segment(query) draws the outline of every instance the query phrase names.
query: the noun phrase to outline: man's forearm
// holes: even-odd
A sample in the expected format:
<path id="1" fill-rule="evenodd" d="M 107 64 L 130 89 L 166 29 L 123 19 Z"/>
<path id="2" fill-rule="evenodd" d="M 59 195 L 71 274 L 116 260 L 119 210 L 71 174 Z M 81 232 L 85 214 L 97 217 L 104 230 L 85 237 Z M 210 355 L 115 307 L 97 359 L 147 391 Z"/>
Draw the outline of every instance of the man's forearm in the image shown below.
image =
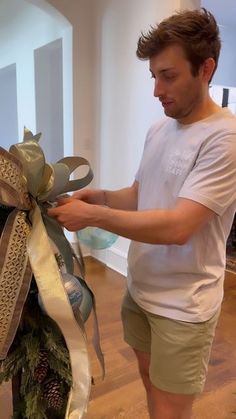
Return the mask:
<path id="1" fill-rule="evenodd" d="M 178 227 L 178 224 L 176 214 L 174 210 L 157 210 L 135 211 L 125 211 L 117 209 L 103 208 L 97 207 L 95 206 L 91 212 L 91 218 L 90 225 L 96 226 L 133 240 L 146 243 L 155 244 L 181 244 L 184 240 L 183 234 Z"/>
<path id="2" fill-rule="evenodd" d="M 96 226 L 136 241 L 153 244 L 175 244 L 180 245 L 184 244 L 201 228 L 216 215 L 213 211 L 202 205 L 193 201 L 184 199 L 179 199 L 173 209 L 155 209 L 140 211 L 125 211 L 95 206 L 89 209 L 89 218 L 88 225 Z"/>
<path id="3" fill-rule="evenodd" d="M 130 187 L 125 188 L 115 191 L 104 190 L 104 205 L 105 205 L 111 208 L 117 209 L 128 210 L 132 211 L 137 209 L 137 192 L 132 186 Z"/>

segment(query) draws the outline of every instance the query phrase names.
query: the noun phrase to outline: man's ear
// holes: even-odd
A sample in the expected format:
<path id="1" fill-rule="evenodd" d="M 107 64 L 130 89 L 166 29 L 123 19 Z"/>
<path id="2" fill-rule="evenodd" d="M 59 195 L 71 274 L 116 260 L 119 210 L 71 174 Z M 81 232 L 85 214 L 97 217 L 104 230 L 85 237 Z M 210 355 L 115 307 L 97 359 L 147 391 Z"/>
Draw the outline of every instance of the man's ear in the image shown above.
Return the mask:
<path id="1" fill-rule="evenodd" d="M 211 57 L 208 57 L 204 62 L 201 67 L 201 71 L 204 82 L 205 80 L 208 84 L 211 79 L 216 66 L 215 60 Z"/>

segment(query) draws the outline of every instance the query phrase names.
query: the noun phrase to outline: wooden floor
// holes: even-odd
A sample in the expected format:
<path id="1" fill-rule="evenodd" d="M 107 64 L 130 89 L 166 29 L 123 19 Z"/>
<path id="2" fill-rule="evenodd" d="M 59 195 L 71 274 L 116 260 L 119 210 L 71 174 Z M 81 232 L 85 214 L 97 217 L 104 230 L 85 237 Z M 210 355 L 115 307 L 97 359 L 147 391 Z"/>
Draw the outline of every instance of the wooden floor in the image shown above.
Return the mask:
<path id="1" fill-rule="evenodd" d="M 120 418 L 131 419 L 148 419 L 146 407 L 145 396 L 142 384 L 137 371 L 136 361 L 132 351 L 123 341 L 120 317 L 120 303 L 125 287 L 125 278 L 103 265 L 92 259 L 88 259 L 86 263 L 87 269 L 87 279 L 95 293 L 96 297 L 103 351 L 105 355 L 106 367 L 106 377 L 104 381 L 99 383 L 93 387 L 88 412 L 88 419 L 116 419 Z M 220 319 L 217 328 L 215 341 L 213 347 L 205 391 L 194 404 L 194 419 L 231 419 L 236 418 L 236 371 L 236 274 L 226 273 L 225 288 L 225 295 Z M 100 373 L 95 355 L 91 354 L 92 366 L 95 373 Z M 91 333 L 91 322 L 87 325 L 89 337 Z"/>
<path id="2" fill-rule="evenodd" d="M 87 281 L 96 295 L 97 307 L 100 328 L 102 348 L 105 356 L 106 368 L 106 376 L 104 381 L 99 381 L 100 369 L 91 344 L 92 328 L 92 319 L 88 320 L 86 326 L 89 343 L 89 349 L 93 374 L 97 379 L 97 383 L 92 389 L 88 412 L 87 419 L 148 419 L 144 390 L 138 374 L 136 362 L 132 351 L 122 340 L 122 328 L 120 318 L 120 303 L 125 287 L 125 278 L 91 258 L 86 258 Z M 236 418 L 236 363 L 236 275 L 227 272 L 225 283 L 225 295 L 220 320 L 217 328 L 215 341 L 213 347 L 208 376 L 205 392 L 199 397 L 194 406 L 194 419 L 231 419 Z M 6 387 L 0 390 L 0 419 L 9 419 L 9 392 Z"/>

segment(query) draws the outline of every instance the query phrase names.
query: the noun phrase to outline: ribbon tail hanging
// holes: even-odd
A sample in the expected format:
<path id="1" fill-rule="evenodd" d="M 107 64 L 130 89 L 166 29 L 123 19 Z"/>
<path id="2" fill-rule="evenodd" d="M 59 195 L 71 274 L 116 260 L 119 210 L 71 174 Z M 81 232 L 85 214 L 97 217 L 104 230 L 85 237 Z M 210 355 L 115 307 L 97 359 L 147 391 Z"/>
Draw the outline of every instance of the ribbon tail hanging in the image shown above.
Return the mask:
<path id="1" fill-rule="evenodd" d="M 41 213 L 44 224 L 47 231 L 48 236 L 49 236 L 56 246 L 63 259 L 68 273 L 73 274 L 74 268 L 73 263 L 73 259 L 71 250 L 71 246 L 66 237 L 61 226 L 59 225 L 55 219 L 51 218 L 44 213 Z"/>
<path id="2" fill-rule="evenodd" d="M 91 383 L 91 378 L 87 347 L 86 336 L 82 326 L 81 328 L 76 321 L 65 290 L 62 282 L 60 273 L 43 223 L 39 207 L 35 204 L 34 208 L 31 213 L 32 219 L 32 229 L 28 237 L 27 245 L 30 262 L 44 307 L 48 314 L 57 324 L 60 328 L 66 342 L 69 353 L 71 365 L 73 383 L 70 392 L 65 419 L 83 419 L 86 412 L 90 393 Z M 38 250 L 40 246 L 40 253 Z"/>

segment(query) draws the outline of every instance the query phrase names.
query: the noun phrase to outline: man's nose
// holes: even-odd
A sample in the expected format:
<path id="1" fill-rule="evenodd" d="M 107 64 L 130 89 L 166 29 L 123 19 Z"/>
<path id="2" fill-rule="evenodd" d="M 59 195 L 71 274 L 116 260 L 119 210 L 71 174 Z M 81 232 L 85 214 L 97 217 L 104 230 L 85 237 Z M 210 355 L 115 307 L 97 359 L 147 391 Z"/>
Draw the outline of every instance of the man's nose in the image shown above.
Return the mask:
<path id="1" fill-rule="evenodd" d="M 154 92 L 154 97 L 159 97 L 164 95 L 164 88 L 163 84 L 160 79 L 155 79 Z"/>

